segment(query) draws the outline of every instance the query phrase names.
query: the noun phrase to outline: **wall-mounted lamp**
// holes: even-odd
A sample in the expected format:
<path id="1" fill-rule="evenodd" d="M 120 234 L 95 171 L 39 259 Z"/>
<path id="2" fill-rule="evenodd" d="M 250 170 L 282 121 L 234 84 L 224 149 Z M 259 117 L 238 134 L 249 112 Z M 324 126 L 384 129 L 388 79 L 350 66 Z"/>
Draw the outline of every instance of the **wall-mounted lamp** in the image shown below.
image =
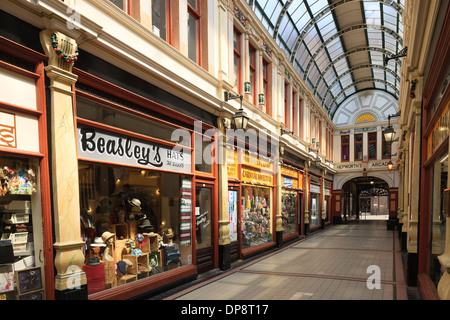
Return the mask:
<path id="1" fill-rule="evenodd" d="M 401 112 L 399 110 L 396 114 L 390 115 L 388 117 L 388 127 L 385 129 L 384 133 L 384 137 L 386 141 L 386 142 L 391 143 L 389 142 L 394 142 L 395 132 L 395 131 L 391 125 L 390 126 L 390 121 L 391 117 L 396 117 L 400 116 Z"/>
<path id="2" fill-rule="evenodd" d="M 388 64 L 389 60 L 393 59 L 397 59 L 408 56 L 407 55 L 408 47 L 404 47 L 398 54 L 393 54 L 389 56 L 385 56 L 384 61 L 384 65 L 386 66 Z"/>
<path id="3" fill-rule="evenodd" d="M 236 99 L 240 99 L 240 108 L 235 114 L 232 118 L 233 121 L 235 125 L 236 129 L 241 129 L 246 130 L 248 124 L 248 120 L 249 118 L 246 113 L 243 109 L 242 103 L 243 101 L 243 95 L 239 95 L 237 94 L 235 95 L 225 90 L 224 94 L 224 98 L 226 102 L 229 100 Z"/>
<path id="4" fill-rule="evenodd" d="M 391 171 L 392 171 L 392 170 L 394 166 L 395 165 L 391 162 L 393 161 L 389 161 L 387 165 L 388 170 Z"/>

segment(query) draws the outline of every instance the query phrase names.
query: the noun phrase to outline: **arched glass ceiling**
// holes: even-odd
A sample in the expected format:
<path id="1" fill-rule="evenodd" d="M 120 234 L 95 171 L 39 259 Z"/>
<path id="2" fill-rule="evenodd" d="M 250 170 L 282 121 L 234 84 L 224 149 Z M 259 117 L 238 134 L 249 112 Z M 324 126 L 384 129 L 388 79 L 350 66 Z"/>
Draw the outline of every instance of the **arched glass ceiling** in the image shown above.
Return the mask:
<path id="1" fill-rule="evenodd" d="M 363 90 L 374 89 L 385 91 L 398 99 L 399 94 L 401 61 L 394 59 L 384 66 L 384 56 L 399 53 L 403 48 L 403 28 L 402 17 L 404 9 L 404 0 L 277 0 L 246 0 L 250 6 L 277 43 L 285 52 L 288 58 L 305 82 L 310 87 L 317 99 L 332 118 L 342 102 L 355 93 Z"/>

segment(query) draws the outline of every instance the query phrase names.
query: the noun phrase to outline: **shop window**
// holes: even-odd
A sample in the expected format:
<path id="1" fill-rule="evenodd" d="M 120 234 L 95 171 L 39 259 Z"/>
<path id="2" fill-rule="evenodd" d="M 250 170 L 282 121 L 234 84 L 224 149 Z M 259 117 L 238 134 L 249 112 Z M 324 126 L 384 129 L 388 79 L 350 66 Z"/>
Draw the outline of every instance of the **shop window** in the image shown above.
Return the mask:
<path id="1" fill-rule="evenodd" d="M 253 247 L 267 242 L 272 241 L 272 223 L 271 214 L 272 192 L 270 188 L 242 185 L 242 201 L 241 222 L 242 244 L 242 249 Z"/>
<path id="2" fill-rule="evenodd" d="M 241 66 L 242 65 L 241 60 L 241 42 L 242 34 L 235 28 L 234 27 L 233 38 L 233 60 L 234 82 L 234 86 L 237 90 L 237 92 L 241 92 L 242 79 Z"/>
<path id="3" fill-rule="evenodd" d="M 368 156 L 369 160 L 373 160 L 377 159 L 377 132 L 369 132 L 368 135 Z"/>
<path id="4" fill-rule="evenodd" d="M 295 233 L 297 229 L 298 221 L 298 217 L 297 213 L 298 211 L 298 201 L 297 192 L 286 190 L 282 190 L 281 202 L 282 223 L 283 231 L 283 235 L 289 235 Z"/>
<path id="5" fill-rule="evenodd" d="M 343 135 L 345 136 L 341 136 L 341 161 L 344 162 L 349 161 L 349 135 Z"/>
<path id="6" fill-rule="evenodd" d="M 192 186 L 190 177 L 179 174 L 85 162 L 79 161 L 79 170 L 81 221 L 82 238 L 85 243 L 83 250 L 85 257 L 85 271 L 87 275 L 89 294 L 129 283 L 192 263 L 192 232 L 191 228 L 192 206 Z M 99 274 L 104 274 L 104 277 L 94 277 Z"/>
<path id="7" fill-rule="evenodd" d="M 363 134 L 355 134 L 354 137 L 355 141 L 354 142 L 355 147 L 354 158 L 355 161 L 362 160 L 363 160 Z"/>
<path id="8" fill-rule="evenodd" d="M 169 16 L 170 12 L 169 7 L 169 0 L 152 0 L 152 31 L 157 35 L 166 41 L 170 43 L 170 39 Z"/>
<path id="9" fill-rule="evenodd" d="M 195 137 L 195 171 L 211 174 L 213 173 L 213 166 L 215 154 L 214 153 L 214 142 L 211 138 L 204 135 L 196 134 Z"/>
<path id="10" fill-rule="evenodd" d="M 200 27 L 200 5 L 198 0 L 188 0 L 188 23 L 187 27 L 188 37 L 188 57 L 193 61 L 200 64 L 200 36 L 201 32 Z"/>
<path id="11" fill-rule="evenodd" d="M 41 193 L 39 189 L 39 163 L 38 159 L 18 158 L 7 156 L 0 156 L 0 259 L 0 299 L 6 300 L 25 299 L 30 291 L 34 291 L 33 296 L 43 300 L 43 269 L 44 265 L 42 258 L 43 243 Z M 41 277 L 34 279 L 33 288 L 22 288 L 16 281 L 18 274 L 25 270 Z"/>
<path id="12" fill-rule="evenodd" d="M 382 158 L 385 159 L 390 159 L 391 157 L 391 151 L 392 143 L 386 141 L 384 136 L 384 132 L 383 131 L 382 138 Z"/>

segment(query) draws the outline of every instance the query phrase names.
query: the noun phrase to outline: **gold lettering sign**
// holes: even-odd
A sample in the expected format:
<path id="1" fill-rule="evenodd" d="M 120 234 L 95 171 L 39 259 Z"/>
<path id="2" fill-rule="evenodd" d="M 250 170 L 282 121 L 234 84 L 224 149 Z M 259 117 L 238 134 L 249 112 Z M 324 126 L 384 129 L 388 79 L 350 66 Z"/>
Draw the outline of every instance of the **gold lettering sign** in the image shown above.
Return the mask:
<path id="1" fill-rule="evenodd" d="M 256 154 L 249 154 L 247 150 L 245 153 L 242 153 L 242 164 L 253 166 L 262 169 L 273 171 L 273 162 L 268 160 L 262 159 Z"/>
<path id="2" fill-rule="evenodd" d="M 226 149 L 227 165 L 227 172 L 228 178 L 238 178 L 238 172 L 237 155 L 237 151 L 229 148 Z"/>
<path id="3" fill-rule="evenodd" d="M 272 185 L 273 183 L 273 175 L 271 175 L 263 173 L 259 170 L 251 168 L 242 168 L 241 175 L 241 180 L 244 182 L 257 183 L 267 185 Z"/>
<path id="4" fill-rule="evenodd" d="M 303 189 L 303 179 L 304 177 L 302 173 L 299 174 L 298 187 L 299 189 Z"/>
<path id="5" fill-rule="evenodd" d="M 285 166 L 281 166 L 281 173 L 282 175 L 291 177 L 296 178 L 298 177 L 298 171 L 292 168 Z"/>

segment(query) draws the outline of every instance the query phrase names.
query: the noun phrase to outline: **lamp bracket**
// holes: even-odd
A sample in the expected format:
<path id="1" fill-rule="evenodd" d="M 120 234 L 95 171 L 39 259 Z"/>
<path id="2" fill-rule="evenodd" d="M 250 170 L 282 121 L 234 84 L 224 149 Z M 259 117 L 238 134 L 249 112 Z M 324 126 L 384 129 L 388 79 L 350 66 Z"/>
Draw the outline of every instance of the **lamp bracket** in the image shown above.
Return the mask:
<path id="1" fill-rule="evenodd" d="M 236 94 L 230 93 L 232 92 L 225 91 L 224 94 L 224 99 L 227 103 L 229 99 L 230 100 L 235 99 L 240 99 L 242 102 L 243 98 L 243 95 Z"/>

